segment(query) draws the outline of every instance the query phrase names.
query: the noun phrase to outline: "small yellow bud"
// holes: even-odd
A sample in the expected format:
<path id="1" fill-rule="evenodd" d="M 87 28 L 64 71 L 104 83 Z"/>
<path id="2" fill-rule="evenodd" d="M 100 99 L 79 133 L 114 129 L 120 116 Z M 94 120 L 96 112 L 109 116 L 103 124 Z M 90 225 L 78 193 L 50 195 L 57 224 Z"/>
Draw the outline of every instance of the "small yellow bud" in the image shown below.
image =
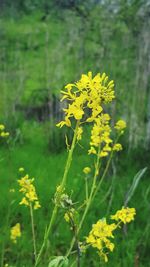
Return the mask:
<path id="1" fill-rule="evenodd" d="M 83 169 L 83 173 L 88 174 L 91 172 L 91 168 L 90 167 L 86 167 Z"/>

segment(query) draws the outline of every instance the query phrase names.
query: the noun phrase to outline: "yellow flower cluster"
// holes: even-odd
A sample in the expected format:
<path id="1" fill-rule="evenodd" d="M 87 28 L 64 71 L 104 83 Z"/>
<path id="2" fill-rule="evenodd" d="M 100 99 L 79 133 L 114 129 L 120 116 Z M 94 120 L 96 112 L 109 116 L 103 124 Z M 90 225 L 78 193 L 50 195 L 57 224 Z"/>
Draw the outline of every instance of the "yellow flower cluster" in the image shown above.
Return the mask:
<path id="1" fill-rule="evenodd" d="M 122 207 L 122 209 L 117 211 L 116 214 L 111 216 L 111 219 L 122 222 L 125 224 L 130 222 L 134 220 L 134 216 L 136 215 L 136 211 L 135 208 L 128 208 Z"/>
<path id="2" fill-rule="evenodd" d="M 110 151 L 118 151 L 122 150 L 121 144 L 117 144 L 113 145 L 113 141 L 110 136 L 112 130 L 110 124 L 110 118 L 109 114 L 103 112 L 103 106 L 108 103 L 112 101 L 115 97 L 114 92 L 114 80 L 108 81 L 108 76 L 104 73 L 101 75 L 99 72 L 96 76 L 92 77 L 92 72 L 88 72 L 88 75 L 83 74 L 80 80 L 76 82 L 71 84 L 67 84 L 64 91 L 61 91 L 63 95 L 61 101 L 67 100 L 68 106 L 64 111 L 65 115 L 65 119 L 57 124 L 58 127 L 62 127 L 65 125 L 71 128 L 72 118 L 78 121 L 79 127 L 77 133 L 77 140 L 81 140 L 83 131 L 83 128 L 79 126 L 86 122 L 93 123 L 91 134 L 90 149 L 88 150 L 88 154 L 95 154 L 104 157 L 108 156 Z M 125 121 L 119 119 L 114 128 L 122 134 L 126 126 Z"/>
<path id="3" fill-rule="evenodd" d="M 114 247 L 114 244 L 108 239 L 110 238 L 114 238 L 113 233 L 113 232 L 116 228 L 116 224 L 107 224 L 106 219 L 102 219 L 104 220 L 99 220 L 97 223 L 92 226 L 92 230 L 90 231 L 89 235 L 86 239 L 86 243 L 89 244 L 93 247 L 98 249 L 98 251 L 99 255 L 103 258 L 106 263 L 108 260 L 107 254 L 103 251 L 106 249 L 113 251 Z"/>
<path id="4" fill-rule="evenodd" d="M 62 102 L 65 98 L 69 103 L 68 108 L 64 109 L 65 115 L 65 119 L 56 125 L 59 127 L 61 127 L 65 125 L 69 127 L 71 126 L 71 118 L 75 118 L 77 120 L 82 120 L 84 115 L 87 108 L 90 109 L 91 116 L 84 121 L 90 122 L 94 121 L 102 111 L 103 110 L 102 105 L 104 103 L 108 103 L 112 101 L 115 97 L 113 87 L 114 89 L 114 82 L 113 80 L 109 82 L 108 81 L 108 77 L 104 72 L 102 75 L 99 73 L 94 77 L 92 77 L 92 72 L 88 72 L 88 74 L 87 75 L 83 74 L 80 80 L 75 83 L 71 84 L 67 84 L 65 87 L 65 91 L 61 91 L 61 92 L 64 96 L 61 100 Z"/>
<path id="5" fill-rule="evenodd" d="M 121 132 L 122 133 L 123 133 L 125 128 L 126 128 L 126 122 L 123 120 L 118 120 L 114 128 Z"/>
<path id="6" fill-rule="evenodd" d="M 122 150 L 122 145 L 120 143 L 116 143 L 113 147 L 113 151 L 118 151 Z"/>
<path id="7" fill-rule="evenodd" d="M 5 126 L 2 124 L 0 124 L 0 137 L 5 138 L 3 137 L 8 137 L 9 136 L 9 132 L 5 132 Z"/>
<path id="8" fill-rule="evenodd" d="M 91 140 L 90 145 L 91 147 L 88 152 L 90 154 L 97 154 L 98 147 L 101 146 L 101 151 L 99 156 L 102 157 L 104 157 L 108 155 L 108 151 L 109 153 L 111 150 L 110 143 L 112 143 L 112 139 L 110 138 L 111 128 L 109 124 L 110 118 L 111 117 L 107 114 L 102 114 L 97 118 L 96 117 L 95 122 L 91 132 Z"/>
<path id="9" fill-rule="evenodd" d="M 107 258 L 108 251 L 111 251 L 112 252 L 114 248 L 114 243 L 113 243 L 109 240 L 114 238 L 113 231 L 117 229 L 119 226 L 121 221 L 122 222 L 125 224 L 131 222 L 136 214 L 136 212 L 134 208 L 125 208 L 123 207 L 122 209 L 117 211 L 116 214 L 111 216 L 111 219 L 117 221 L 118 223 L 107 224 L 106 219 L 99 220 L 96 224 L 93 225 L 88 237 L 86 237 L 86 243 L 94 248 L 98 249 L 99 256 L 106 262 L 108 261 L 108 256 Z"/>
<path id="10" fill-rule="evenodd" d="M 29 178 L 29 176 L 27 173 L 25 176 L 18 180 L 18 182 L 20 186 L 21 187 L 19 191 L 23 193 L 24 196 L 19 204 L 21 205 L 30 206 L 30 204 L 33 204 L 34 209 L 37 209 L 41 207 L 41 205 L 39 203 L 35 188 L 34 184 L 33 186 L 34 178 Z"/>
<path id="11" fill-rule="evenodd" d="M 21 230 L 20 223 L 18 223 L 12 227 L 10 231 L 10 239 L 11 239 L 13 243 L 17 243 L 17 238 L 21 237 Z"/>

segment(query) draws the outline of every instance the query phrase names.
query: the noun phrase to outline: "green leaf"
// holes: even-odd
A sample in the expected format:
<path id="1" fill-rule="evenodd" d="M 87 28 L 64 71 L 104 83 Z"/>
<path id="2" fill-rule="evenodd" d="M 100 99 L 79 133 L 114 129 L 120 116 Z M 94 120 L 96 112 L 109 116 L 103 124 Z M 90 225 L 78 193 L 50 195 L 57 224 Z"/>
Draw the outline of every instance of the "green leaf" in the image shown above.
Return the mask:
<path id="1" fill-rule="evenodd" d="M 48 266 L 49 267 L 66 267 L 70 265 L 68 265 L 69 263 L 68 258 L 63 256 L 57 256 L 53 258 L 50 262 Z"/>
<path id="2" fill-rule="evenodd" d="M 143 176 L 147 169 L 147 167 L 145 167 L 145 168 L 139 171 L 135 176 L 132 183 L 130 188 L 128 192 L 127 193 L 126 199 L 125 200 L 124 204 L 126 207 L 128 203 L 134 194 L 135 191 L 139 183 L 139 182 Z"/>

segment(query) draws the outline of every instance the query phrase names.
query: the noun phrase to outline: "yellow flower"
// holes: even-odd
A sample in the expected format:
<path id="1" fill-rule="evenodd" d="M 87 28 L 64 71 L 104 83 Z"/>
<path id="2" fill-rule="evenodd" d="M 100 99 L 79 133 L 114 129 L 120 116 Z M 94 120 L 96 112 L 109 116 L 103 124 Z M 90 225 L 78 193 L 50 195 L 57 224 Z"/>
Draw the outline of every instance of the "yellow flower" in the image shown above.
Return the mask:
<path id="1" fill-rule="evenodd" d="M 102 157 L 107 157 L 108 156 L 108 152 L 104 151 L 101 151 L 99 156 Z"/>
<path id="2" fill-rule="evenodd" d="M 125 224 L 131 222 L 133 219 L 134 221 L 134 216 L 136 215 L 136 211 L 135 208 L 128 208 L 122 207 L 122 209 L 117 211 L 116 214 L 111 216 L 111 219 L 118 221 L 120 221 L 124 223 Z"/>
<path id="3" fill-rule="evenodd" d="M 114 128 L 118 130 L 119 131 L 121 131 L 125 129 L 126 127 L 126 122 L 123 120 L 118 120 L 117 123 L 116 123 Z"/>
<path id="4" fill-rule="evenodd" d="M 12 227 L 10 231 L 10 239 L 11 239 L 13 243 L 17 243 L 17 238 L 21 237 L 21 232 L 20 223 L 18 223 Z"/>
<path id="5" fill-rule="evenodd" d="M 81 140 L 82 137 L 83 129 L 82 127 L 79 127 L 77 133 L 77 140 Z"/>
<path id="6" fill-rule="evenodd" d="M 35 210 L 41 207 L 41 204 L 40 206 L 39 201 L 35 201 L 34 208 Z"/>
<path id="7" fill-rule="evenodd" d="M 2 124 L 0 124 L 0 129 L 2 132 L 5 128 L 6 127 Z"/>
<path id="8" fill-rule="evenodd" d="M 19 186 L 20 184 L 20 189 L 19 191 L 23 193 L 23 197 L 20 203 L 18 204 L 28 206 L 32 203 L 34 205 L 34 209 L 37 209 L 41 207 L 38 200 L 37 194 L 35 188 L 34 184 L 33 186 L 34 178 L 30 179 L 28 174 L 27 174 L 19 180 L 18 179 Z"/>
<path id="9" fill-rule="evenodd" d="M 92 147 L 88 150 L 88 154 L 97 154 L 96 149 L 93 147 Z"/>
<path id="10" fill-rule="evenodd" d="M 122 150 L 122 145 L 120 143 L 116 143 L 113 147 L 113 151 L 118 151 Z"/>
<path id="11" fill-rule="evenodd" d="M 57 124 L 58 127 L 62 127 L 65 125 L 70 127 L 71 125 L 70 118 L 73 118 L 77 120 L 82 120 L 86 109 L 89 109 L 90 111 L 91 116 L 85 121 L 89 122 L 93 122 L 101 113 L 103 109 L 102 104 L 111 102 L 115 97 L 114 94 L 114 82 L 112 81 L 108 82 L 108 77 L 104 72 L 102 75 L 99 73 L 94 77 L 92 77 L 92 72 L 88 72 L 88 74 L 87 75 L 83 74 L 80 79 L 80 80 L 72 84 L 70 84 L 66 85 L 64 91 L 60 91 L 63 95 L 61 101 L 66 100 L 68 100 L 68 107 L 64 110 L 65 114 L 65 118 L 70 121 L 67 122 L 66 119 Z"/>
<path id="12" fill-rule="evenodd" d="M 89 174 L 91 172 L 91 168 L 89 167 L 85 167 L 83 170 L 83 171 L 85 174 Z"/>
<path id="13" fill-rule="evenodd" d="M 101 256 L 106 263 L 108 261 L 108 257 L 107 256 L 108 252 L 106 253 L 104 253 L 104 249 L 106 249 L 106 248 L 111 251 L 113 251 L 114 247 L 114 244 L 108 239 L 112 238 L 110 239 L 114 238 L 113 233 L 113 232 L 117 227 L 117 225 L 113 223 L 114 224 L 107 224 L 106 219 L 102 219 L 104 220 L 100 220 L 95 224 L 93 225 L 88 237 L 86 237 L 86 243 L 90 245 L 94 248 L 98 249 L 98 254 L 99 252 L 100 258 Z"/>

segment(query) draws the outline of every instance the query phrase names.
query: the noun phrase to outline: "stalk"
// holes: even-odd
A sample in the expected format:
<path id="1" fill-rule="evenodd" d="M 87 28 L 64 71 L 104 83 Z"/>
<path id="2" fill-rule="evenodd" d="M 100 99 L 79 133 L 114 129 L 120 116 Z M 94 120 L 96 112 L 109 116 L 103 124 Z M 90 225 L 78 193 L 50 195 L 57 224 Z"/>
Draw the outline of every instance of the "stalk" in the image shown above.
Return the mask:
<path id="1" fill-rule="evenodd" d="M 99 152 L 100 154 L 100 146 L 99 148 L 97 158 L 95 169 L 95 170 L 92 186 L 90 194 L 88 199 L 87 202 L 83 215 L 80 222 L 77 230 L 77 233 L 78 235 L 81 228 L 83 223 L 88 211 L 92 201 L 92 197 L 95 189 L 96 183 L 97 178 L 99 169 L 100 161 Z M 71 242 L 71 244 L 66 256 L 68 257 L 70 254 L 75 241 L 75 238 L 73 238 Z"/>
<path id="2" fill-rule="evenodd" d="M 100 188 L 103 181 L 106 175 L 110 165 L 112 157 L 113 157 L 113 150 L 112 150 L 109 158 L 106 165 L 105 169 L 101 178 L 97 186 L 96 187 L 96 182 L 99 169 L 100 161 L 99 153 L 100 151 L 100 147 L 99 149 L 97 159 L 95 170 L 95 172 L 92 187 L 89 198 L 87 202 L 87 204 L 84 212 L 79 225 L 78 230 L 78 235 L 82 226 L 88 211 L 91 205 L 91 204 Z M 75 240 L 74 237 L 71 242 L 70 248 L 69 249 L 66 255 L 68 257 L 70 254 L 74 244 Z M 114 145 L 116 144 L 120 136 L 120 134 L 119 134 L 116 139 L 114 143 Z"/>
<path id="3" fill-rule="evenodd" d="M 30 212 L 31 220 L 32 234 L 33 243 L 34 255 L 34 262 L 36 262 L 37 253 L 36 252 L 36 241 L 35 234 L 34 223 L 33 208 L 31 202 L 30 205 Z"/>
<path id="4" fill-rule="evenodd" d="M 77 137 L 77 132 L 79 127 L 80 121 L 78 120 L 76 124 L 76 125 L 73 138 L 71 147 L 69 151 L 68 156 L 65 167 L 64 174 L 61 181 L 60 186 L 60 187 L 62 191 L 66 183 L 68 174 L 72 160 L 72 156 L 74 151 L 75 146 Z M 50 221 L 46 232 L 44 236 L 44 239 L 41 247 L 39 252 L 34 266 L 36 267 L 39 263 L 40 259 L 45 247 L 49 236 L 53 225 L 55 221 L 57 214 L 58 210 L 58 206 L 56 202 L 55 204 Z"/>

